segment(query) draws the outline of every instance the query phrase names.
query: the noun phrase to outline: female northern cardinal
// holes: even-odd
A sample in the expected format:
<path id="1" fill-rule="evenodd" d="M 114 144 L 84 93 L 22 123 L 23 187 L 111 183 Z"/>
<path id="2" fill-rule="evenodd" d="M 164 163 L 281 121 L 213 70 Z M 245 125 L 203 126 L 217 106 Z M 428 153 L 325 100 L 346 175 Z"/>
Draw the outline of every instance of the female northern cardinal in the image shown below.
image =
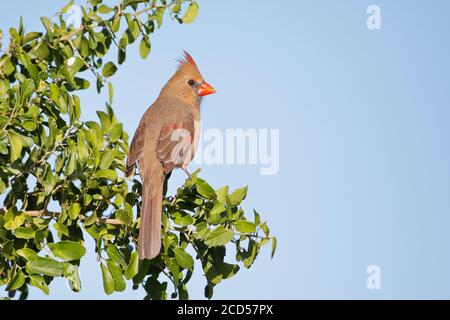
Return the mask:
<path id="1" fill-rule="evenodd" d="M 130 146 L 126 168 L 127 178 L 133 175 L 136 162 L 138 163 L 140 176 L 143 184 L 139 239 L 138 244 L 139 259 L 151 259 L 159 254 L 161 245 L 161 223 L 164 177 L 175 168 L 180 167 L 187 172 L 186 166 L 193 158 L 199 137 L 200 106 L 202 97 L 214 93 L 214 88 L 204 81 L 193 59 L 188 53 L 184 51 L 184 56 L 180 61 L 180 65 L 176 72 L 163 88 L 158 98 L 144 114 L 136 131 Z"/>

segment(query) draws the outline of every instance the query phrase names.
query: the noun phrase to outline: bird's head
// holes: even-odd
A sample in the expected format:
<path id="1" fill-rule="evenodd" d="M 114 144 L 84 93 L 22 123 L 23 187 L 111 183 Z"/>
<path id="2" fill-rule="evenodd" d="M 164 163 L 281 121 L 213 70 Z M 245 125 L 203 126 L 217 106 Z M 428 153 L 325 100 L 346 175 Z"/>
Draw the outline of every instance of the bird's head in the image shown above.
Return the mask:
<path id="1" fill-rule="evenodd" d="M 179 59 L 180 64 L 175 74 L 169 81 L 163 91 L 172 94 L 177 94 L 184 100 L 191 102 L 196 102 L 200 101 L 202 97 L 216 92 L 214 88 L 204 80 L 195 62 L 189 53 L 188 54 L 185 50 L 183 58 Z"/>

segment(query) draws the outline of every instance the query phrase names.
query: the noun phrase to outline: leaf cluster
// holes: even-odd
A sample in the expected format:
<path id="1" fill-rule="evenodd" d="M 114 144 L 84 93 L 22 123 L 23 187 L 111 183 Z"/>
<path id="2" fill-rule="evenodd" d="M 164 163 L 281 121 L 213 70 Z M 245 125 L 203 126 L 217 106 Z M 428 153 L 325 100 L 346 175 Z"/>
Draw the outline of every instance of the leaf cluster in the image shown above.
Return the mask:
<path id="1" fill-rule="evenodd" d="M 247 220 L 240 205 L 247 192 L 245 187 L 230 193 L 227 187 L 216 190 L 195 174 L 171 197 L 165 197 L 164 205 L 161 255 L 151 261 L 139 262 L 136 249 L 139 226 L 141 184 L 139 180 L 128 181 L 124 178 L 125 162 L 128 151 L 128 135 L 112 109 L 114 93 L 111 78 L 125 61 L 128 47 L 137 41 L 141 58 L 146 58 L 150 54 L 152 34 L 161 26 L 166 12 L 175 22 L 190 23 L 195 20 L 199 8 L 197 2 L 189 0 L 123 0 L 112 8 L 98 0 L 89 0 L 82 9 L 82 22 L 79 28 L 67 24 L 64 18 L 74 1 L 69 2 L 52 19 L 41 17 L 42 32 L 26 32 L 21 20 L 18 28 L 10 28 L 8 46 L 0 54 L 0 199 L 3 203 L 0 213 L 0 286 L 4 285 L 9 297 L 25 299 L 31 285 L 48 294 L 54 277 L 65 277 L 74 292 L 81 291 L 79 266 L 86 253 L 85 237 L 93 238 L 106 294 L 125 290 L 127 281 L 132 281 L 134 288 L 145 287 L 147 298 L 165 299 L 170 290 L 172 298 L 188 299 L 187 285 L 194 271 L 194 260 L 198 259 L 207 280 L 204 296 L 211 298 L 214 286 L 237 273 L 240 264 L 247 268 L 252 265 L 262 246 L 271 240 L 274 248 L 277 240 L 269 235 L 269 228 L 255 211 L 253 221 Z M 108 96 L 104 109 L 97 112 L 98 120 L 80 121 L 82 107 L 78 92 L 90 88 L 93 82 L 99 94 L 106 88 Z M 235 247 L 233 262 L 224 260 L 229 247 Z M 106 60 L 112 50 L 116 50 L 116 61 Z M 5 36 L 0 30 L 0 50 L 5 44 Z"/>

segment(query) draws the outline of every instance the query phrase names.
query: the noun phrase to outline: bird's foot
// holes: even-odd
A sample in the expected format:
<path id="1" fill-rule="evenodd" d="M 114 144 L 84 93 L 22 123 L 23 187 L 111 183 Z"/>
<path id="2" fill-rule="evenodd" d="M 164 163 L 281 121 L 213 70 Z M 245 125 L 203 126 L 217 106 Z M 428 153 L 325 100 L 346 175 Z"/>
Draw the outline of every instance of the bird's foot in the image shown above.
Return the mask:
<path id="1" fill-rule="evenodd" d="M 181 165 L 181 169 L 188 175 L 188 178 L 191 178 L 191 175 L 187 169 L 187 167 L 183 165 L 182 167 Z"/>

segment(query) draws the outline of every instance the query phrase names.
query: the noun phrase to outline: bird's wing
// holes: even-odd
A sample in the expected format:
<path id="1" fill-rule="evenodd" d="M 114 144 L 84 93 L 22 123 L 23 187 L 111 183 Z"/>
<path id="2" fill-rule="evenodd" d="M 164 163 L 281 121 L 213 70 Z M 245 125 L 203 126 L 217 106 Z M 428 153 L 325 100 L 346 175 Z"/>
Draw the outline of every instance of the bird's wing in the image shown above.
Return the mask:
<path id="1" fill-rule="evenodd" d="M 164 168 L 165 173 L 171 172 L 175 167 L 179 167 L 188 163 L 191 161 L 194 155 L 196 146 L 197 138 L 196 140 L 197 132 L 193 118 L 185 121 L 179 121 L 162 127 L 157 143 L 156 153 Z"/>
<path id="2" fill-rule="evenodd" d="M 126 176 L 129 177 L 133 174 L 134 170 L 134 165 L 140 158 L 143 152 L 144 147 L 145 129 L 145 122 L 141 121 L 136 131 L 131 144 L 129 150 L 126 167 Z"/>

